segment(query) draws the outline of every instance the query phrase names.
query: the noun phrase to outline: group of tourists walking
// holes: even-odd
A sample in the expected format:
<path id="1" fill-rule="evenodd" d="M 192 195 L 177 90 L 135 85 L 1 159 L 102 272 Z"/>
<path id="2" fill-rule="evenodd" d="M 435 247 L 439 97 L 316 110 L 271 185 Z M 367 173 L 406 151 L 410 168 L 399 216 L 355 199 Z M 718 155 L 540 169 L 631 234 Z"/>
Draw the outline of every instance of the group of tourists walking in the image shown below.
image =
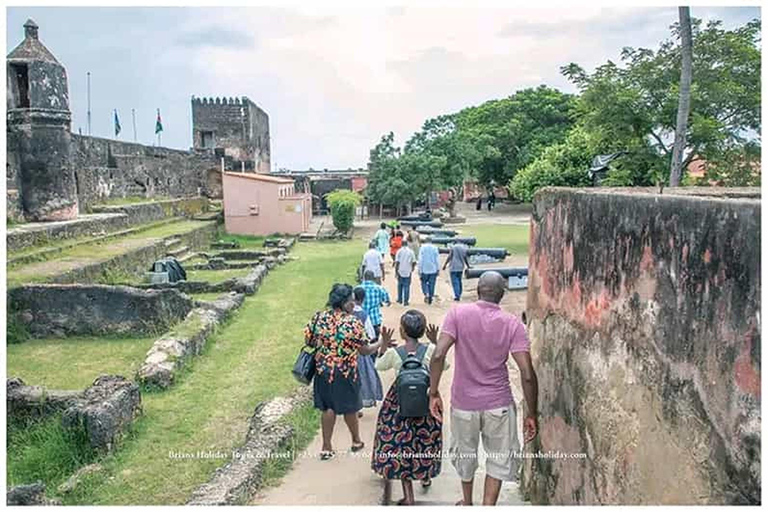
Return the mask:
<path id="1" fill-rule="evenodd" d="M 444 457 L 443 440 L 444 403 L 438 387 L 444 371 L 448 368 L 447 353 L 455 347 L 454 370 L 450 401 L 450 440 L 447 455 L 461 479 L 462 497 L 458 505 L 473 505 L 472 486 L 478 463 L 478 448 L 480 437 L 487 452 L 485 486 L 482 504 L 493 505 L 497 502 L 502 481 L 516 480 L 519 459 L 515 404 L 510 387 L 507 362 L 510 355 L 519 366 L 528 413 L 524 422 L 525 443 L 537 436 L 537 383 L 529 353 L 530 346 L 523 323 L 515 316 L 502 310 L 499 305 L 506 289 L 504 277 L 488 270 L 479 278 L 477 302 L 453 305 L 440 327 L 429 323 L 424 313 L 407 308 L 396 326 L 385 326 L 380 308 L 391 305 L 388 292 L 381 284 L 385 278 L 385 235 L 390 243 L 397 237 L 399 246 L 394 254 L 390 251 L 398 282 L 398 302 L 408 307 L 410 299 L 410 282 L 413 272 L 419 273 L 427 304 L 434 298 L 434 285 L 439 269 L 439 252 L 431 243 L 414 240 L 419 252 L 411 248 L 411 234 L 398 236 L 394 225 L 389 233 L 384 223 L 363 258 L 361 285 L 335 284 L 329 294 L 328 309 L 317 314 L 305 328 L 305 342 L 315 348 L 314 404 L 322 413 L 322 460 L 336 456 L 331 440 L 337 415 L 342 415 L 352 438 L 350 451 L 358 452 L 366 446 L 359 433 L 359 416 L 365 407 L 379 407 L 370 468 L 387 481 L 401 480 L 403 493 L 400 505 L 414 505 L 413 481 L 427 488 L 441 472 Z M 442 269 L 450 266 L 456 299 L 461 297 L 460 279 L 458 290 L 452 275 L 467 267 L 466 250 L 453 246 Z M 378 373 L 392 370 L 397 377 L 385 393 Z"/>
<path id="2" fill-rule="evenodd" d="M 410 304 L 410 293 L 413 273 L 418 275 L 425 304 L 434 303 L 436 283 L 440 270 L 439 250 L 428 238 L 422 245 L 419 232 L 410 228 L 405 236 L 397 224 L 389 226 L 385 223 L 381 223 L 380 227 L 369 244 L 368 250 L 364 255 L 360 270 L 361 278 L 369 270 L 372 274 L 373 280 L 380 285 L 384 282 L 386 275 L 385 254 L 389 252 L 397 281 L 397 303 L 407 306 Z M 471 268 L 468 258 L 468 246 L 462 243 L 454 243 L 449 246 L 449 255 L 441 270 L 449 266 L 450 277 L 455 301 L 460 301 L 463 290 L 463 273 L 465 268 Z"/>

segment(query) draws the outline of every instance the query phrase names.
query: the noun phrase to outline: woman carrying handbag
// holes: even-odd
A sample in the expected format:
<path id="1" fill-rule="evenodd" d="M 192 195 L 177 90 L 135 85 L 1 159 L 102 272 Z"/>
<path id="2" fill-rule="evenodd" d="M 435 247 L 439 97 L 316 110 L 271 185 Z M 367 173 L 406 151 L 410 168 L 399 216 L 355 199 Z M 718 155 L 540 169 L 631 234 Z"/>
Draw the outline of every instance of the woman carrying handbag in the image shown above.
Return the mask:
<path id="1" fill-rule="evenodd" d="M 328 460 L 335 455 L 332 446 L 332 437 L 337 415 L 343 416 L 352 438 L 351 452 L 360 451 L 365 445 L 360 439 L 357 413 L 362 409 L 360 390 L 361 384 L 358 371 L 358 354 L 374 354 L 381 348 L 382 341 L 370 344 L 363 325 L 352 313 L 354 308 L 353 288 L 346 284 L 334 284 L 329 296 L 327 309 L 316 314 L 312 322 L 305 327 L 305 336 L 306 344 L 314 348 L 315 373 L 313 386 L 314 394 L 314 406 L 322 412 L 321 421 L 323 444 L 320 456 L 322 460 Z"/>

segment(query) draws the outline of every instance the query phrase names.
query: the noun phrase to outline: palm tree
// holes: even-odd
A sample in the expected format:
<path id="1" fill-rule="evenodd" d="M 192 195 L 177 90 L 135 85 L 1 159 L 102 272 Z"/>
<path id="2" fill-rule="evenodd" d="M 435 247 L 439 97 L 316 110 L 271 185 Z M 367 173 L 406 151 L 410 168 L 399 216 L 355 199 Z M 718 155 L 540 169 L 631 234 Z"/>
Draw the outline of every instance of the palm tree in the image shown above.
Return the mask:
<path id="1" fill-rule="evenodd" d="M 690 114 L 690 104 L 692 73 L 692 37 L 689 7 L 679 7 L 679 28 L 681 39 L 681 73 L 678 110 L 672 160 L 670 174 L 670 187 L 679 186 L 682 170 L 683 151 L 686 145 L 686 135 L 688 119 Z"/>

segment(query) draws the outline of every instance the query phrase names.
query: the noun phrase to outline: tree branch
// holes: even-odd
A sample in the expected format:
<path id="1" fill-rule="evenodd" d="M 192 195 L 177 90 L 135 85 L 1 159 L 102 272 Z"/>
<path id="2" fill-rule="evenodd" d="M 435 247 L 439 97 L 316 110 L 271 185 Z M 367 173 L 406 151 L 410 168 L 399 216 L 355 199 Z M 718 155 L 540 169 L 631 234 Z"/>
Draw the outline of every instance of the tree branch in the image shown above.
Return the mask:
<path id="1" fill-rule="evenodd" d="M 664 153 L 668 155 L 670 150 L 666 147 L 661 139 L 655 132 L 651 131 L 650 133 L 653 137 L 658 143 L 661 148 L 664 152 Z"/>

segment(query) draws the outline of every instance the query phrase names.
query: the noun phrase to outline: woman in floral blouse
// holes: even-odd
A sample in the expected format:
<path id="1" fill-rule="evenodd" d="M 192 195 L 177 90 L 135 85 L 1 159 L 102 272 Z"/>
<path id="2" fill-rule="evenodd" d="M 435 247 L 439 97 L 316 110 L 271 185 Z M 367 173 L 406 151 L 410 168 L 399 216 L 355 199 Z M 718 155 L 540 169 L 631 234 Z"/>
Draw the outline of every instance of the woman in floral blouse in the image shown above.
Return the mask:
<path id="1" fill-rule="evenodd" d="M 357 365 L 358 354 L 371 354 L 378 351 L 382 342 L 368 344 L 368 340 L 363 324 L 352 314 L 354 307 L 353 288 L 346 284 L 334 284 L 329 296 L 328 309 L 317 313 L 305 329 L 305 340 L 308 345 L 316 347 L 316 374 L 314 378 L 314 407 L 322 411 L 321 421 L 323 440 L 321 458 L 326 461 L 335 455 L 331 441 L 337 415 L 343 415 L 352 438 L 351 452 L 357 452 L 365 446 L 360 438 L 357 412 L 361 410 L 360 382 Z"/>

